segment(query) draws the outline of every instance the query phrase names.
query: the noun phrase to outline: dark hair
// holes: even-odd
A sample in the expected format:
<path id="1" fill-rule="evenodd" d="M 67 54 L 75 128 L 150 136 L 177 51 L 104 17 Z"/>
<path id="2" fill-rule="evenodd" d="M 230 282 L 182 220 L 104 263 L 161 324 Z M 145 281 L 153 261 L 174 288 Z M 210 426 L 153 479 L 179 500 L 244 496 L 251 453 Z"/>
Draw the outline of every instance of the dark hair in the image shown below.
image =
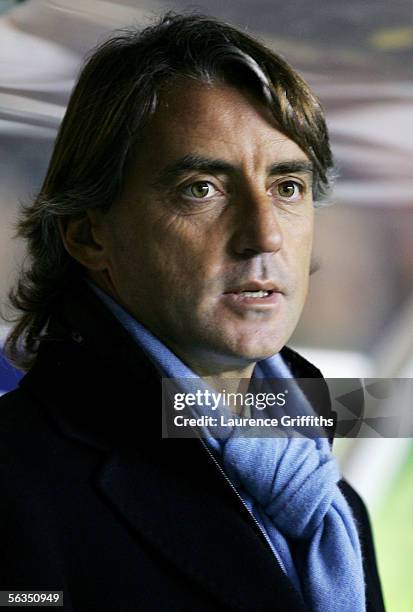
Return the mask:
<path id="1" fill-rule="evenodd" d="M 34 202 L 23 210 L 17 233 L 28 242 L 28 264 L 22 271 L 16 287 L 10 293 L 11 304 L 20 311 L 5 345 L 5 351 L 10 360 L 25 370 L 34 362 L 42 333 L 65 288 L 77 279 L 84 270 L 65 250 L 58 227 L 58 218 L 78 215 L 91 208 L 109 208 L 119 195 L 124 179 L 125 169 L 144 126 L 155 111 L 162 88 L 175 78 L 183 76 L 211 83 L 222 81 L 251 91 L 260 97 L 271 110 L 279 129 L 299 145 L 314 165 L 314 201 L 319 202 L 327 193 L 332 160 L 326 126 L 320 104 L 301 77 L 281 58 L 255 39 L 229 25 L 205 16 L 168 13 L 155 24 L 141 31 L 131 30 L 122 31 L 99 46 L 86 62 L 72 95 L 58 135 L 45 180 Z"/>

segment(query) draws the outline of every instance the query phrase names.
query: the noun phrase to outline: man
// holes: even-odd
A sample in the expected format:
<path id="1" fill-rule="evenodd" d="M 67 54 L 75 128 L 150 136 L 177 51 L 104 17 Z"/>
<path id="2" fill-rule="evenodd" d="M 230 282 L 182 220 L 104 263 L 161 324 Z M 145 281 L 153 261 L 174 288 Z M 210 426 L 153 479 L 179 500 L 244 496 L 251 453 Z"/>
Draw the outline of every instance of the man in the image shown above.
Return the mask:
<path id="1" fill-rule="evenodd" d="M 1 590 L 63 590 L 65 609 L 72 611 L 192 610 L 383 610 L 367 511 L 354 491 L 338 478 L 326 439 L 205 437 L 161 439 L 161 378 L 213 377 L 215 381 L 263 376 L 320 377 L 319 371 L 285 346 L 297 323 L 307 294 L 312 244 L 314 204 L 326 193 L 332 161 L 322 111 L 305 83 L 284 61 L 250 37 L 225 24 L 199 16 L 168 15 L 143 33 L 123 33 L 103 44 L 88 61 L 71 98 L 43 187 L 21 222 L 20 232 L 28 241 L 30 260 L 11 299 L 22 313 L 8 340 L 8 354 L 28 371 L 18 390 L 2 398 L 0 406 L 1 432 L 2 547 Z"/>

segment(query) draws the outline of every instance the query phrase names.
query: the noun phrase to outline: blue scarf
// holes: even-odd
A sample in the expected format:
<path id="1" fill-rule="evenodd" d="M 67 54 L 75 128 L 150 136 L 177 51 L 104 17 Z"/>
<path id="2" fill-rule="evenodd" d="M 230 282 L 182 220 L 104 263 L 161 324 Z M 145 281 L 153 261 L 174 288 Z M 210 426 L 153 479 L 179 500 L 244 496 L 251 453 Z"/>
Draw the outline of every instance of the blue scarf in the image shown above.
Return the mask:
<path id="1" fill-rule="evenodd" d="M 254 438 L 237 436 L 235 431 L 222 445 L 222 456 L 224 469 L 234 484 L 245 488 L 262 508 L 262 516 L 267 532 L 279 550 L 283 552 L 284 540 L 280 540 L 279 533 L 300 544 L 301 555 L 300 564 L 296 566 L 300 581 L 303 598 L 312 611 L 322 612 L 333 609 L 342 612 L 365 612 L 365 600 L 362 561 L 359 539 L 350 509 L 337 484 L 340 477 L 336 462 L 331 454 L 328 440 L 324 438 L 313 439 L 293 437 Z"/>
<path id="2" fill-rule="evenodd" d="M 225 471 L 240 494 L 248 508 L 262 526 L 272 548 L 282 567 L 313 612 L 325 612 L 332 609 L 342 612 L 366 612 L 365 591 L 360 543 L 351 510 L 337 485 L 340 476 L 336 461 L 331 453 L 328 440 L 322 437 L 313 439 L 302 437 L 247 437 L 234 428 L 218 439 L 213 438 L 208 431 L 204 431 L 205 440 L 220 456 Z M 103 292 L 91 285 L 95 292 L 142 347 L 164 376 L 172 378 L 192 379 L 193 384 L 198 377 L 150 332 Z M 291 378 L 291 374 L 279 354 L 258 363 L 253 375 L 266 378 Z M 296 542 L 300 550 L 299 559 L 293 562 L 287 538 Z M 305 413 L 309 412 L 308 402 L 295 384 L 296 401 L 302 404 Z"/>

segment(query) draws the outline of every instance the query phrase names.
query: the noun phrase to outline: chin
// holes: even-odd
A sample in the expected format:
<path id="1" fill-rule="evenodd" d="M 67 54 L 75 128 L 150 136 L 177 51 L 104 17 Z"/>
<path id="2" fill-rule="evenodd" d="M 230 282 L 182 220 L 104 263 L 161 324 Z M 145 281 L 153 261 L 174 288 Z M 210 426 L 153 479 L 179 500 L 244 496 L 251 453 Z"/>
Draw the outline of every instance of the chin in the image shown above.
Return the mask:
<path id="1" fill-rule="evenodd" d="M 281 350 L 282 346 L 277 346 L 266 350 L 261 347 L 257 348 L 252 348 L 248 351 L 244 351 L 242 357 L 247 360 L 251 362 L 256 362 L 261 361 L 270 357 L 277 353 Z"/>
<path id="2" fill-rule="evenodd" d="M 251 337 L 245 339 L 245 341 L 238 340 L 235 346 L 229 346 L 232 356 L 237 357 L 242 360 L 246 360 L 250 362 L 256 362 L 267 358 L 279 352 L 285 343 L 283 339 L 278 340 L 274 338 L 272 342 L 268 342 L 268 337 L 261 342 L 257 341 L 251 342 Z"/>
<path id="3" fill-rule="evenodd" d="M 259 361 L 272 356 L 281 350 L 292 333 L 292 323 L 284 320 L 278 320 L 273 324 L 260 325 L 247 323 L 241 324 L 237 320 L 235 326 L 232 322 L 226 326 L 222 320 L 213 324 L 208 323 L 202 327 L 198 326 L 197 333 L 187 334 L 187 341 L 190 337 L 198 347 L 198 351 L 210 360 L 220 362 L 231 363 L 235 366 Z"/>
<path id="4" fill-rule="evenodd" d="M 293 334 L 298 321 L 298 315 L 296 318 L 293 313 L 277 313 L 279 314 L 270 321 L 249 321 L 242 325 L 227 327 L 227 334 L 223 333 L 222 338 L 226 339 L 229 346 L 233 349 L 234 353 L 251 360 L 258 361 L 272 356 L 280 351 L 285 345 Z"/>

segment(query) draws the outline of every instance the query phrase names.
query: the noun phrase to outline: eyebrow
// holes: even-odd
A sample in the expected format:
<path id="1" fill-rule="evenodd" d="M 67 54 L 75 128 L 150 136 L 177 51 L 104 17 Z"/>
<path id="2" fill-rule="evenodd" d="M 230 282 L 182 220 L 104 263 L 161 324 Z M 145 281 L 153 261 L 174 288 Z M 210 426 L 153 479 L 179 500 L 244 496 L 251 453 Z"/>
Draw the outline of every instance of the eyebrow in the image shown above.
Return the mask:
<path id="1" fill-rule="evenodd" d="M 158 174 L 154 182 L 154 186 L 167 186 L 179 178 L 185 173 L 189 171 L 195 171 L 207 174 L 217 174 L 234 175 L 241 174 L 241 167 L 219 159 L 211 158 L 193 154 L 188 154 L 163 168 Z M 288 160 L 272 163 L 266 168 L 268 176 L 274 176 L 293 173 L 313 174 L 313 164 L 308 160 Z"/>
<path id="2" fill-rule="evenodd" d="M 308 160 L 288 160 L 290 161 L 277 162 L 267 167 L 267 173 L 269 176 L 273 176 L 294 173 L 299 173 L 311 175 L 313 174 L 313 163 Z"/>

